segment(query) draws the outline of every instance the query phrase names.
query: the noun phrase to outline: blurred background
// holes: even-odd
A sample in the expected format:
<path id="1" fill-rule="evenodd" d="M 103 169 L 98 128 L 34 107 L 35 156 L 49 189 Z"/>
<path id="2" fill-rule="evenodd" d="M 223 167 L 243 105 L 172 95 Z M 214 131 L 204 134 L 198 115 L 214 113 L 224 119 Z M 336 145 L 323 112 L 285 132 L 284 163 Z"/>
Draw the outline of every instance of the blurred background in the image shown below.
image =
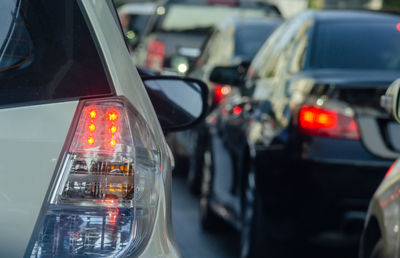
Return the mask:
<path id="1" fill-rule="evenodd" d="M 400 77 L 400 1 L 396 0 L 191 0 L 151 1 L 114 0 L 132 57 L 142 76 L 160 74 L 188 76 L 203 80 L 209 87 L 209 112 L 205 122 L 200 122 L 195 129 L 178 133 L 166 132 L 169 144 L 175 156 L 176 165 L 173 175 L 172 192 L 173 220 L 175 235 L 183 257 L 360 257 L 383 257 L 380 245 L 384 238 L 373 212 L 367 213 L 369 202 L 391 164 L 400 154 L 400 128 L 380 103 L 380 98 L 392 82 Z M 399 244 L 394 243 L 397 252 Z"/>

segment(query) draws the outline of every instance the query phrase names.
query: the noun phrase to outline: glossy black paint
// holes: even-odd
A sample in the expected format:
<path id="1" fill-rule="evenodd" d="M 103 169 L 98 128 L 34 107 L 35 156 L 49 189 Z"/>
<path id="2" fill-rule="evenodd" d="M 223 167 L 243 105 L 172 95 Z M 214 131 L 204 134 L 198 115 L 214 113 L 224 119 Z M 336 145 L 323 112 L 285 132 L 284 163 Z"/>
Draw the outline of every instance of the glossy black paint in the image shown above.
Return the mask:
<path id="1" fill-rule="evenodd" d="M 400 71 L 333 69 L 309 69 L 308 64 L 315 36 L 315 26 L 320 22 L 354 21 L 369 22 L 398 19 L 398 16 L 370 12 L 352 11 L 331 11 L 327 12 L 306 12 L 286 22 L 277 29 L 257 55 L 250 66 L 246 79 L 246 87 L 236 91 L 207 118 L 207 134 L 212 146 L 214 166 L 211 205 L 220 216 L 233 224 L 237 229 L 241 229 L 243 190 L 243 184 L 250 167 L 256 168 L 256 192 L 260 195 L 267 210 L 265 217 L 267 228 L 265 235 L 283 241 L 292 241 L 305 242 L 320 236 L 325 232 L 336 232 L 356 239 L 362 224 L 362 216 L 366 211 L 369 200 L 394 158 L 398 156 L 398 147 L 394 140 L 399 133 L 400 128 L 392 128 L 394 120 L 379 107 L 379 99 L 391 82 L 400 76 Z M 334 108 L 340 109 L 342 104 L 354 111 L 361 136 L 360 140 L 339 139 L 301 134 L 298 129 L 298 112 L 304 103 L 317 105 L 318 100 L 331 101 Z"/>

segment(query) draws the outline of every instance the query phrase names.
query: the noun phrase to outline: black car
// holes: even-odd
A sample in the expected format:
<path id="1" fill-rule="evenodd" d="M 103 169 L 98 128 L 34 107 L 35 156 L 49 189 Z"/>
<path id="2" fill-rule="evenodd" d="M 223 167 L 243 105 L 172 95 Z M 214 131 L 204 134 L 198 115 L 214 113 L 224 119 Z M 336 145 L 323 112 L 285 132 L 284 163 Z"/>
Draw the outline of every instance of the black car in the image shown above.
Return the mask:
<path id="1" fill-rule="evenodd" d="M 393 80 L 400 76 L 400 32 L 398 28 L 399 15 L 365 11 L 307 11 L 282 24 L 270 37 L 258 53 L 249 67 L 245 82 L 240 88 L 240 97 L 228 99 L 208 117 L 207 129 L 208 141 L 204 140 L 201 210 L 202 228 L 211 229 L 219 225 L 218 220 L 222 218 L 231 223 L 241 232 L 241 249 L 243 257 L 267 255 L 274 257 L 298 257 L 297 250 L 309 254 L 311 249 L 302 250 L 306 244 L 317 242 L 330 242 L 334 239 L 344 239 L 347 243 L 356 245 L 369 200 L 393 160 L 398 156 L 400 145 L 397 139 L 400 134 L 400 129 L 393 120 L 379 105 L 379 99 Z M 220 84 L 223 77 L 214 76 L 214 81 Z"/>
<path id="2" fill-rule="evenodd" d="M 258 17 L 281 16 L 278 8 L 274 5 L 257 1 L 240 1 L 236 0 L 232 1 L 180 0 L 161 1 L 156 10 L 156 12 L 150 20 L 147 26 L 145 35 L 135 51 L 134 56 L 137 65 L 161 71 L 164 70 L 184 74 L 188 73 L 201 53 L 201 48 L 209 36 L 212 31 L 213 26 L 221 22 L 230 17 Z"/>
<path id="3" fill-rule="evenodd" d="M 211 110 L 221 103 L 229 96 L 232 98 L 238 94 L 238 88 L 230 86 L 236 82 L 224 80 L 223 84 L 214 83 L 209 80 L 211 74 L 220 68 L 227 70 L 234 73 L 238 76 L 237 81 L 242 81 L 253 58 L 265 41 L 282 21 L 280 18 L 231 18 L 216 26 L 211 36 L 207 42 L 190 75 L 195 78 L 201 79 L 208 84 L 210 95 Z M 202 123 L 193 130 L 181 132 L 177 133 L 177 141 L 180 146 L 181 156 L 188 155 L 190 159 L 188 171 L 188 183 L 190 191 L 197 196 L 200 192 L 202 169 L 202 155 L 204 151 L 204 124 Z"/>

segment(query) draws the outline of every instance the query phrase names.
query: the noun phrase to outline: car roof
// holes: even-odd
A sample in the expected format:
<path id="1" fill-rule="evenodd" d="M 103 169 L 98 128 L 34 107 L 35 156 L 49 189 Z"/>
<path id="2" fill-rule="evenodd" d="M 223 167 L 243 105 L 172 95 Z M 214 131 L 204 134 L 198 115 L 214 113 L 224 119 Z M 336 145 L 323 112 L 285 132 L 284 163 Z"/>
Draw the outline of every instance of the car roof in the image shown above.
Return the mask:
<path id="1" fill-rule="evenodd" d="M 235 26 L 240 26 L 253 25 L 266 24 L 270 24 L 272 25 L 281 23 L 283 20 L 284 19 L 276 18 L 268 18 L 262 17 L 258 18 L 250 17 L 235 17 L 227 20 L 226 23 L 229 23 L 234 25 Z"/>
<path id="2" fill-rule="evenodd" d="M 245 1 L 241 0 L 162 0 L 157 3 L 161 5 L 167 6 L 177 4 L 192 5 L 196 5 L 219 6 L 223 6 L 241 8 L 256 8 L 254 9 L 264 8 L 265 10 L 269 10 L 275 12 L 278 16 L 279 14 L 280 17 L 281 13 L 278 7 L 274 4 L 258 0 L 254 0 L 250 1 L 246 0 Z"/>
<path id="3" fill-rule="evenodd" d="M 122 14 L 136 14 L 147 15 L 151 15 L 155 12 L 156 8 L 156 4 L 155 3 L 147 2 L 137 2 L 135 3 L 129 3 L 122 5 L 119 9 L 118 7 L 118 12 Z"/>
<path id="4" fill-rule="evenodd" d="M 339 21 L 343 22 L 360 21 L 367 21 L 371 22 L 372 21 L 376 22 L 383 21 L 381 22 L 388 21 L 399 21 L 400 15 L 397 15 L 383 12 L 364 10 L 320 10 L 316 11 L 315 10 L 311 11 L 308 11 L 314 19 L 318 22 L 335 22 Z"/>

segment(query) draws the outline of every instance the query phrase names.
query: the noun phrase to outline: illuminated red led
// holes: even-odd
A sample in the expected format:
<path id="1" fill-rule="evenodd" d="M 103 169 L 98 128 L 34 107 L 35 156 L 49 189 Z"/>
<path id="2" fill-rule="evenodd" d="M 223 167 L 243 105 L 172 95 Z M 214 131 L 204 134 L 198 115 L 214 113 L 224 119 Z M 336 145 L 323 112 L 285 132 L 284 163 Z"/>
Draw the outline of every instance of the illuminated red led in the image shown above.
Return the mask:
<path id="1" fill-rule="evenodd" d="M 93 132 L 94 130 L 95 132 L 96 126 L 94 124 L 90 124 L 89 126 L 89 130 Z"/>
<path id="2" fill-rule="evenodd" d="M 113 121 L 117 119 L 118 117 L 117 113 L 115 112 L 111 112 L 110 114 L 109 112 L 108 119 L 111 121 Z"/>
<path id="3" fill-rule="evenodd" d="M 400 24 L 399 22 L 396 26 L 396 28 L 399 32 L 400 30 Z"/>
<path id="4" fill-rule="evenodd" d="M 90 145 L 94 143 L 95 141 L 93 137 L 88 138 L 88 142 L 87 140 L 88 144 L 90 144 Z"/>
<path id="5" fill-rule="evenodd" d="M 92 119 L 96 118 L 97 114 L 98 113 L 94 110 L 91 110 L 89 114 L 91 118 L 94 118 Z"/>
<path id="6" fill-rule="evenodd" d="M 233 108 L 233 113 L 237 115 L 238 115 L 242 113 L 242 108 L 239 106 L 237 106 Z"/>
<path id="7" fill-rule="evenodd" d="M 116 133 L 117 131 L 117 127 L 116 126 L 112 126 L 110 129 L 111 134 L 112 133 Z"/>
<path id="8" fill-rule="evenodd" d="M 337 114 L 334 112 L 325 110 L 317 107 L 311 106 L 307 107 L 303 107 L 300 112 L 300 126 L 305 129 L 331 128 L 335 127 L 337 123 Z"/>

